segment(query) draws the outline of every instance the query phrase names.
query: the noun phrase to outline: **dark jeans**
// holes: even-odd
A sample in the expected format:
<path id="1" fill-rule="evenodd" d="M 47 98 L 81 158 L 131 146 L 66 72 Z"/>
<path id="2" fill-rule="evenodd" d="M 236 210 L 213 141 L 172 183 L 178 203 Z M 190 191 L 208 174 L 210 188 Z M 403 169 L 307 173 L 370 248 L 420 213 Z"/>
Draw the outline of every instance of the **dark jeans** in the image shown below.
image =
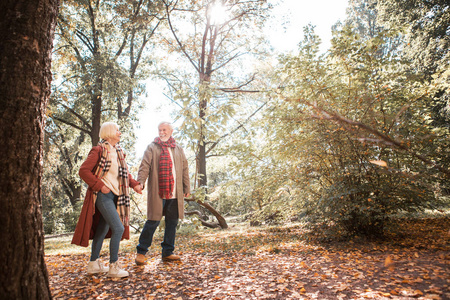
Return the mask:
<path id="1" fill-rule="evenodd" d="M 165 224 L 164 239 L 161 244 L 162 248 L 162 257 L 170 256 L 173 252 L 175 247 L 175 238 L 176 230 L 178 222 L 178 208 L 177 199 L 163 199 L 163 214 L 165 217 Z M 157 227 L 161 221 L 147 220 L 141 233 L 139 239 L 139 243 L 137 247 L 137 253 L 143 254 L 145 255 L 152 243 L 153 236 Z"/>

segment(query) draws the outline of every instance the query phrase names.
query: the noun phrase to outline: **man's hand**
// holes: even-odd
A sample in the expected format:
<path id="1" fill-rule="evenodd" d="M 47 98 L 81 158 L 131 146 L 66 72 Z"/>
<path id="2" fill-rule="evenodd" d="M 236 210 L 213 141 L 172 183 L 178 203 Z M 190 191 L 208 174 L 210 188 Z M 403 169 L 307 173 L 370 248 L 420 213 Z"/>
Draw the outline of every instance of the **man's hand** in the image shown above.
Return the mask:
<path id="1" fill-rule="evenodd" d="M 186 198 L 190 196 L 190 193 L 185 193 L 184 196 Z"/>

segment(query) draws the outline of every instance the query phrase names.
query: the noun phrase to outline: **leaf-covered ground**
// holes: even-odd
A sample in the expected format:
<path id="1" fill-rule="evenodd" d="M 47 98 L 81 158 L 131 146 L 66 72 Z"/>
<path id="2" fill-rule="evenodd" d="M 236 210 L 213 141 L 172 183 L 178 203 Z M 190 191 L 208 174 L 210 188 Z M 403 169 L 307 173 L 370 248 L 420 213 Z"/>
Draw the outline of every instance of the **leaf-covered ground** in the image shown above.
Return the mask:
<path id="1" fill-rule="evenodd" d="M 325 243 L 311 241 L 302 226 L 296 225 L 281 227 L 251 228 L 236 225 L 227 230 L 205 230 L 195 234 L 181 233 L 177 236 L 177 252 L 183 256 L 180 263 L 163 263 L 159 256 L 161 232 L 156 235 L 154 243 L 148 255 L 148 265 L 137 267 L 134 263 L 134 252 L 138 236 L 122 242 L 119 259 L 131 276 L 123 279 L 111 279 L 103 275 L 88 276 L 85 271 L 90 248 L 69 246 L 70 239 L 46 241 L 46 259 L 50 280 L 50 285 L 54 299 L 450 299 L 450 218 L 402 221 L 402 232 L 380 242 L 357 241 Z M 108 258 L 108 246 L 106 241 L 102 254 L 105 262 Z"/>

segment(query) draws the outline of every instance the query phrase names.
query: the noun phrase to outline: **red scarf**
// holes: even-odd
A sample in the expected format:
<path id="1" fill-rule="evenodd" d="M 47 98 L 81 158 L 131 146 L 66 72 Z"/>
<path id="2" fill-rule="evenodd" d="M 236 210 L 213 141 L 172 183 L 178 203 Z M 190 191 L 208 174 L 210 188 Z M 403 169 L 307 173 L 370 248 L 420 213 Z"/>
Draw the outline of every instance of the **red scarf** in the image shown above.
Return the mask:
<path id="1" fill-rule="evenodd" d="M 173 199 L 174 183 L 174 179 L 172 169 L 173 171 L 173 163 L 169 151 L 169 147 L 174 149 L 176 144 L 173 137 L 170 137 L 168 141 L 163 141 L 158 137 L 153 141 L 157 144 L 161 146 L 162 150 L 159 161 L 158 181 L 159 185 L 159 196 L 163 199 Z"/>

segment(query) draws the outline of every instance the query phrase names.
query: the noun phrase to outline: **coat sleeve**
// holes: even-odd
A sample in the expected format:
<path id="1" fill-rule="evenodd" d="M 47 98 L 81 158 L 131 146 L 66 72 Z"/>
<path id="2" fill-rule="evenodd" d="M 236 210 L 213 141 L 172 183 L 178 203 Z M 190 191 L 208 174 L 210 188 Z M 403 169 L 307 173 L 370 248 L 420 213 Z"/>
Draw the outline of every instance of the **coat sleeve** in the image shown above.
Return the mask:
<path id="1" fill-rule="evenodd" d="M 190 186 L 189 169 L 187 159 L 183 150 L 182 148 L 181 150 L 182 156 L 183 178 L 183 193 L 186 194 L 190 194 Z"/>
<path id="2" fill-rule="evenodd" d="M 151 167 L 153 156 L 153 149 L 150 144 L 145 151 L 143 157 L 143 158 L 138 171 L 138 176 L 136 180 L 141 184 L 143 188 L 145 188 L 145 184 L 148 177 L 151 171 Z"/>
<path id="3" fill-rule="evenodd" d="M 90 151 L 87 158 L 80 167 L 79 174 L 83 181 L 85 181 L 91 190 L 96 191 L 100 191 L 104 184 L 101 179 L 98 179 L 94 174 L 96 168 L 101 155 L 101 146 L 94 146 Z"/>

